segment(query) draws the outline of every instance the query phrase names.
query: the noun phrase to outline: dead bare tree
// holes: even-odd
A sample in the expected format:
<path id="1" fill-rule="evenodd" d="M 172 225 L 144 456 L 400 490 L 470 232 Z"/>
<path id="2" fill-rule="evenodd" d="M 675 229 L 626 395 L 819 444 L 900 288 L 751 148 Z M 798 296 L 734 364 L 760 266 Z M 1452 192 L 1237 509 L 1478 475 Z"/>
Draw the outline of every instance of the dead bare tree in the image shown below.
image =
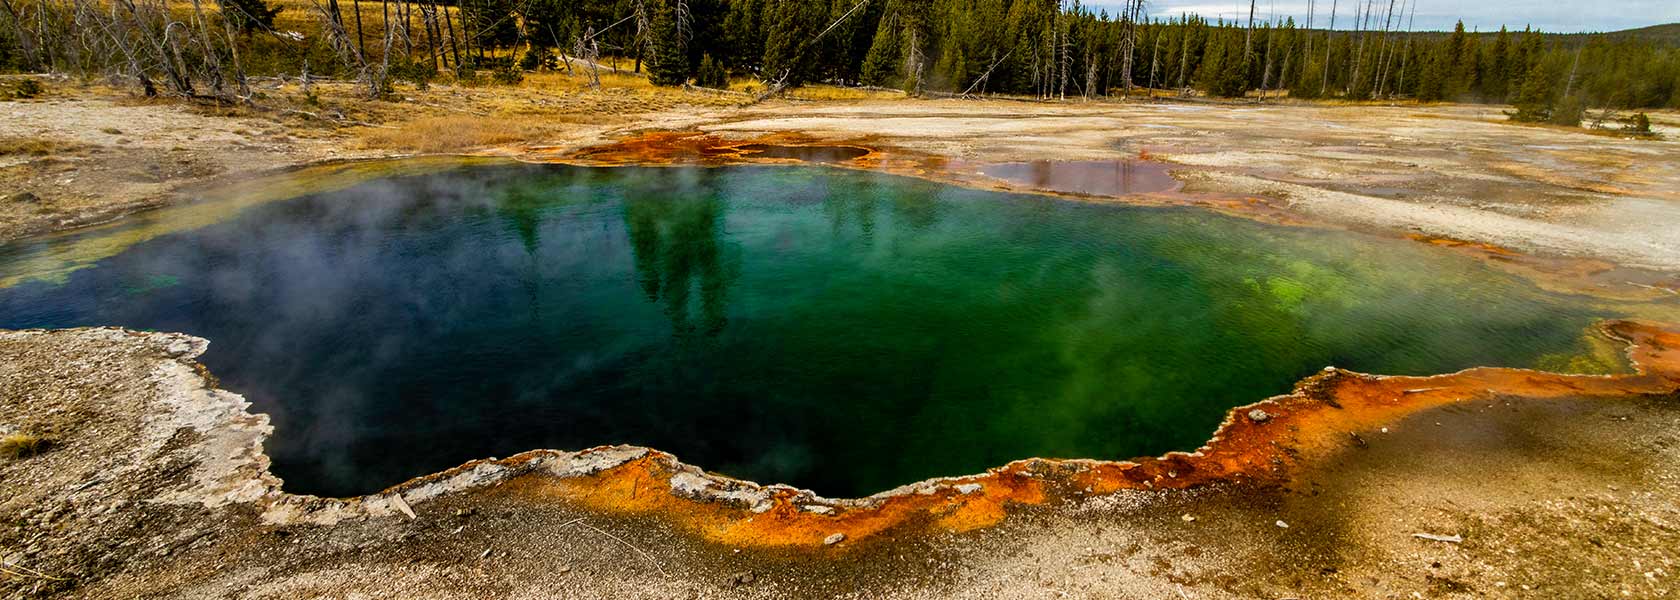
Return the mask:
<path id="1" fill-rule="evenodd" d="M 1097 83 L 1097 68 L 1091 49 L 1087 47 L 1085 55 L 1086 73 L 1085 78 L 1085 82 L 1081 89 L 1082 97 L 1088 101 L 1092 99 L 1093 95 L 1096 91 Z"/>
<path id="2" fill-rule="evenodd" d="M 1256 4 L 1256 0 L 1251 0 L 1250 9 L 1248 16 L 1247 26 L 1245 38 L 1245 46 L 1243 58 L 1245 63 L 1252 54 L 1252 42 L 1254 26 L 1254 20 Z"/>
<path id="3" fill-rule="evenodd" d="M 1316 4 L 1316 0 L 1309 0 L 1308 5 L 1308 10 L 1306 18 L 1305 29 L 1307 33 L 1303 55 L 1309 57 L 1313 55 L 1313 44 L 1314 36 L 1312 35 Z"/>
<path id="4" fill-rule="evenodd" d="M 1351 94 L 1360 80 L 1363 61 L 1364 50 L 1368 37 L 1367 30 L 1372 10 L 1372 4 L 1376 0 L 1368 0 L 1364 5 L 1363 17 L 1356 17 L 1360 37 L 1359 44 L 1350 67 L 1351 71 L 1345 92 Z"/>
<path id="5" fill-rule="evenodd" d="M 442 9 L 444 20 L 444 24 L 447 30 L 447 36 L 453 61 L 457 70 L 462 69 L 461 55 L 452 18 L 447 7 Z M 463 26 L 463 34 L 465 29 Z"/>
<path id="6" fill-rule="evenodd" d="M 1563 96 L 1566 101 L 1571 96 L 1581 56 L 1586 45 L 1584 41 L 1577 47 L 1577 52 L 1575 53 L 1567 80 Z"/>
<path id="7" fill-rule="evenodd" d="M 1415 14 L 1417 1 L 1413 0 L 1411 7 L 1411 15 L 1407 26 L 1406 49 L 1402 55 L 1400 67 L 1400 73 L 1396 89 L 1396 93 L 1404 93 L 1404 84 L 1407 65 L 1407 61 L 1412 51 L 1412 41 L 1413 27 L 1415 24 Z"/>
<path id="8" fill-rule="evenodd" d="M 1388 61 L 1392 51 L 1389 44 L 1395 0 L 1389 0 L 1389 5 L 1386 12 L 1377 56 L 1378 62 L 1375 74 L 1375 80 L 1372 87 L 1372 98 L 1374 99 L 1380 96 L 1387 76 Z"/>
<path id="9" fill-rule="evenodd" d="M 1068 55 L 1072 45 L 1068 40 L 1068 33 L 1064 19 L 1063 1 L 1058 0 L 1053 26 L 1054 46 L 1056 65 L 1056 96 L 1065 102 L 1068 71 L 1071 65 L 1071 59 Z"/>
<path id="10" fill-rule="evenodd" d="M 435 8 L 424 0 L 420 0 L 419 7 L 421 13 L 422 25 L 426 35 L 427 50 L 432 71 L 436 72 L 440 69 L 439 52 L 439 46 L 436 39 L 438 37 L 436 31 L 437 26 Z"/>
<path id="11" fill-rule="evenodd" d="M 1149 97 L 1153 100 L 1154 96 L 1153 90 L 1156 88 L 1156 73 L 1159 66 L 1159 57 L 1164 36 L 1164 31 L 1155 31 L 1155 42 L 1153 52 L 1151 58 L 1148 92 Z"/>
<path id="12" fill-rule="evenodd" d="M 362 20 L 362 12 L 360 9 L 360 0 L 352 0 L 353 8 L 355 19 L 354 19 L 356 30 L 356 45 L 358 52 L 364 54 L 363 61 L 365 66 L 365 39 Z"/>
<path id="13" fill-rule="evenodd" d="M 599 46 L 595 39 L 596 32 L 593 26 L 587 28 L 585 34 L 577 39 L 574 45 L 574 54 L 586 62 L 590 70 L 590 80 L 589 87 L 598 89 L 601 85 L 599 75 Z"/>
<path id="14" fill-rule="evenodd" d="M 1136 27 L 1135 20 L 1136 6 L 1141 4 L 1141 1 L 1129 0 L 1125 6 L 1122 16 L 1122 37 L 1118 51 L 1123 54 L 1121 79 L 1123 84 L 1123 98 L 1129 98 L 1133 78 L 1132 74 L 1133 58 L 1135 51 L 1135 37 Z"/>
<path id="15" fill-rule="evenodd" d="M 1337 4 L 1336 0 L 1333 0 L 1331 18 L 1329 27 L 1326 32 L 1325 53 L 1325 59 L 1320 69 L 1322 88 L 1320 94 L 1322 96 L 1328 93 L 1331 51 L 1332 46 L 1331 37 L 1334 32 Z"/>
<path id="16" fill-rule="evenodd" d="M 182 11 L 172 11 L 166 0 L 64 0 L 27 3 L 1 0 L 0 14 L 15 21 L 11 24 L 28 45 L 32 67 L 79 74 L 85 77 L 102 76 L 118 83 L 133 82 L 146 97 L 163 95 L 228 102 L 249 102 L 252 96 L 243 68 L 234 20 L 227 5 L 215 12 L 206 10 L 202 0 L 193 0 Z M 34 20 L 28 27 L 17 20 Z"/>
<path id="17" fill-rule="evenodd" d="M 1262 82 L 1259 92 L 1258 100 L 1263 103 L 1266 96 L 1266 92 L 1270 84 L 1274 50 L 1277 32 L 1274 24 L 1268 23 L 1267 48 L 1263 65 Z"/>

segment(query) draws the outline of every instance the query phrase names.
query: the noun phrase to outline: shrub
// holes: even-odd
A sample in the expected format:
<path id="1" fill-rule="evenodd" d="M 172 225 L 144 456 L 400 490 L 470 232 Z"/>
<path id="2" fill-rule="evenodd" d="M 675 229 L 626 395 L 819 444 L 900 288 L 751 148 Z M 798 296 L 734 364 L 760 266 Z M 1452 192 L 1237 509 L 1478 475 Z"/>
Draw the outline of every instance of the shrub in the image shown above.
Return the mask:
<path id="1" fill-rule="evenodd" d="M 1585 112 L 1585 104 L 1578 95 L 1560 100 L 1551 111 L 1547 121 L 1554 125 L 1573 126 L 1580 126 Z"/>
<path id="2" fill-rule="evenodd" d="M 524 72 L 515 66 L 509 66 L 507 67 L 499 68 L 493 71 L 492 78 L 495 83 L 506 85 L 516 85 L 522 82 L 524 78 Z"/>
<path id="3" fill-rule="evenodd" d="M 51 441 L 45 437 L 24 433 L 13 433 L 0 438 L 0 457 L 13 460 L 31 457 L 46 451 L 51 445 Z"/>
<path id="4" fill-rule="evenodd" d="M 387 72 L 388 78 L 406 81 L 412 83 L 421 89 L 426 89 L 429 83 L 436 75 L 436 71 L 428 64 L 410 60 L 403 60 L 390 65 Z"/>
<path id="5" fill-rule="evenodd" d="M 44 92 L 44 88 L 38 80 L 26 78 L 18 81 L 14 88 L 13 95 L 18 98 L 28 99 L 37 97 Z"/>
<path id="6" fill-rule="evenodd" d="M 1643 112 L 1639 112 L 1626 120 L 1625 129 L 1631 133 L 1640 134 L 1651 134 L 1650 120 L 1647 114 Z"/>
<path id="7" fill-rule="evenodd" d="M 720 89 L 727 89 L 729 85 L 729 75 L 727 69 L 710 55 L 706 54 L 702 58 L 696 80 L 697 86 Z"/>

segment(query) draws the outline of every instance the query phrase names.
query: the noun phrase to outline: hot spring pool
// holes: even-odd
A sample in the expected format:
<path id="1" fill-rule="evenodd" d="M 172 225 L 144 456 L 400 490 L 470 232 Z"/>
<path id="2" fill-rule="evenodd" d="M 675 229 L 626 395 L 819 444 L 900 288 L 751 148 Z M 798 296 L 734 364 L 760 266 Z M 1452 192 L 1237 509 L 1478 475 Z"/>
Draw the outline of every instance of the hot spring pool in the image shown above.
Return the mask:
<path id="1" fill-rule="evenodd" d="M 73 244 L 92 245 L 142 223 L 28 240 L 0 248 L 0 328 L 108 325 L 187 332 L 213 341 L 203 361 L 228 387 L 274 417 L 273 470 L 293 493 L 362 494 L 469 460 L 539 448 L 575 449 L 618 442 L 656 447 L 709 470 L 763 482 L 785 482 L 832 496 L 862 496 L 927 477 L 971 473 L 1027 456 L 1125 458 L 1199 446 L 1231 407 L 1287 391 L 1294 381 L 1328 365 L 1388 374 L 1429 374 L 1482 365 L 1581 369 L 1615 366 L 1591 353 L 1583 331 L 1605 312 L 1576 297 L 1549 293 L 1462 255 L 1410 242 L 1344 232 L 1270 226 L 1195 210 L 1105 206 L 958 188 L 911 179 L 823 167 L 630 168 L 480 165 L 375 180 L 336 191 L 260 203 L 124 246 L 89 266 L 55 279 L 19 278 L 17 271 Z"/>

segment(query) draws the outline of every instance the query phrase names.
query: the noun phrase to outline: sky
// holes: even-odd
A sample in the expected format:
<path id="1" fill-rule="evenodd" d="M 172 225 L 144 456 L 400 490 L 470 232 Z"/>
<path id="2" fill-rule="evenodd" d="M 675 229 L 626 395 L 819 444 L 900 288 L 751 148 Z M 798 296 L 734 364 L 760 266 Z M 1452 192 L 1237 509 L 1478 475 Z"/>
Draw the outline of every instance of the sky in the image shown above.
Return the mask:
<path id="1" fill-rule="evenodd" d="M 1463 19 L 1467 30 L 1496 31 L 1502 24 L 1518 30 L 1529 24 L 1547 32 L 1565 33 L 1621 30 L 1680 21 L 1680 0 L 1598 0 L 1590 2 L 1559 0 L 1417 0 L 1416 25 L 1418 30 L 1450 30 L 1458 19 Z M 1147 0 L 1146 11 L 1154 17 L 1163 18 L 1194 12 L 1212 20 L 1218 18 L 1246 20 L 1249 0 Z M 1257 0 L 1256 13 L 1257 21 L 1275 12 L 1279 20 L 1291 15 L 1304 26 L 1308 9 L 1308 0 Z M 1355 5 L 1370 0 L 1334 0 L 1337 5 L 1336 29 L 1346 29 L 1352 24 Z M 1315 7 L 1314 26 L 1321 28 L 1327 24 L 1332 0 L 1312 0 Z M 1083 0 L 1083 5 L 1117 14 L 1125 4 L 1124 0 Z M 1375 0 L 1379 5 L 1378 16 L 1387 11 L 1388 2 Z M 1395 0 L 1397 13 L 1401 0 Z"/>

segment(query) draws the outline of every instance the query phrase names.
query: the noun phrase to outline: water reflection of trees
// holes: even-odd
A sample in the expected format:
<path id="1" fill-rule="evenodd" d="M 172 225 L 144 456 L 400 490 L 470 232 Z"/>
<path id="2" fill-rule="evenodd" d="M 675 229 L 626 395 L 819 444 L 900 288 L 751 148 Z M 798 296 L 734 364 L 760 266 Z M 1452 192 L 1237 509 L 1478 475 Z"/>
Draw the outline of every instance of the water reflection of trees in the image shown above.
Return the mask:
<path id="1" fill-rule="evenodd" d="M 721 250 L 723 202 L 705 183 L 706 175 L 700 178 L 672 177 L 658 184 L 634 187 L 626 194 L 624 216 L 631 243 L 639 284 L 649 300 L 662 305 L 676 332 L 715 335 L 726 325 L 728 288 L 737 275 Z M 699 289 L 699 314 L 697 318 L 690 313 L 695 286 Z"/>
<path id="2" fill-rule="evenodd" d="M 911 193 L 902 188 L 907 182 L 896 181 L 887 186 L 876 176 L 861 175 L 847 182 L 845 189 L 825 190 L 823 208 L 833 234 L 840 235 L 854 222 L 864 240 L 873 239 L 882 205 L 891 210 L 889 227 L 904 227 L 914 231 L 924 231 L 938 220 L 937 193 L 931 189 Z"/>

